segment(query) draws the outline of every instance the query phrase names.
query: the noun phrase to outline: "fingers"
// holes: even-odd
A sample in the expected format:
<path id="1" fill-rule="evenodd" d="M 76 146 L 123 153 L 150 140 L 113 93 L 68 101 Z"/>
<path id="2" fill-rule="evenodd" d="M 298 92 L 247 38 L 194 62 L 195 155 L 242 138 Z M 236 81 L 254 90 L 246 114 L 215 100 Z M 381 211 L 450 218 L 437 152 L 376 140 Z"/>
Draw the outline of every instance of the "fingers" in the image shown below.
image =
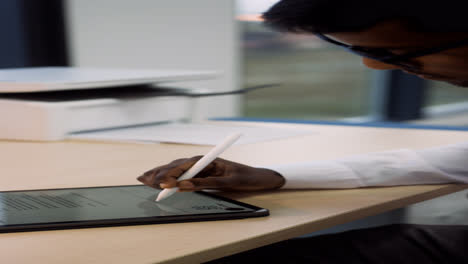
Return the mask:
<path id="1" fill-rule="evenodd" d="M 191 167 L 192 167 L 194 163 L 200 159 L 200 155 L 189 159 L 182 159 L 176 160 L 166 165 L 158 167 L 152 170 L 146 172 L 142 175 L 137 178 L 140 182 L 151 187 L 156 188 L 169 188 L 176 187 L 177 183 L 177 179 L 186 171 Z"/>
<path id="2" fill-rule="evenodd" d="M 176 160 L 166 165 L 158 167 L 143 174 L 137 179 L 145 184 L 154 188 L 168 188 L 179 187 L 179 191 L 195 191 L 205 189 L 214 189 L 234 191 L 253 191 L 277 189 L 284 185 L 285 181 L 284 177 L 276 171 L 263 168 L 257 168 L 218 158 L 197 174 L 195 178 L 190 179 L 178 182 L 177 179 L 193 166 L 193 164 L 202 157 L 198 156 L 188 159 L 184 159 Z"/>
<path id="3" fill-rule="evenodd" d="M 165 177 L 165 175 L 164 170 L 153 169 L 145 173 L 137 178 L 137 180 L 148 186 L 155 188 L 171 188 L 176 186 L 177 182 L 176 178 L 172 177 Z"/>
<path id="4" fill-rule="evenodd" d="M 208 177 L 204 178 L 193 178 L 191 179 L 178 182 L 177 187 L 178 187 L 180 191 L 196 191 L 204 189 L 228 189 L 232 187 L 233 187 L 232 179 L 229 177 Z"/>
<path id="5" fill-rule="evenodd" d="M 195 178 L 179 182 L 177 186 L 179 187 L 180 191 L 196 191 L 204 189 L 217 189 L 227 191 L 256 191 L 277 189 L 283 186 L 285 182 L 285 180 L 283 176 L 275 171 L 262 168 L 255 168 L 244 166 L 239 171 L 231 168 L 231 172 L 227 172 L 219 176 L 214 175 L 203 178 Z"/>

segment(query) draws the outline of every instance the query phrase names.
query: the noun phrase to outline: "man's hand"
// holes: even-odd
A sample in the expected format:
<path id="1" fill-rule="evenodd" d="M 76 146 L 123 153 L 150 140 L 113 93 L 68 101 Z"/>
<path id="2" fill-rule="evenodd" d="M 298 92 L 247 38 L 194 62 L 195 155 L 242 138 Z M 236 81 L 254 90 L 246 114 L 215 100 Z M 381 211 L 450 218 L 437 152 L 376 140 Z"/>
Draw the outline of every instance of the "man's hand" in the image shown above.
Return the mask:
<path id="1" fill-rule="evenodd" d="M 278 173 L 272 170 L 261 168 L 256 168 L 241 164 L 218 158 L 212 162 L 192 179 L 185 180 L 178 182 L 177 179 L 203 156 L 197 156 L 186 159 L 179 159 L 165 165 L 157 167 L 149 171 L 138 177 L 139 181 L 153 188 L 169 188 L 178 187 L 180 191 L 195 191 L 205 189 L 214 189 L 236 191 L 253 191 L 275 189 L 279 188 L 284 185 L 285 179 Z"/>

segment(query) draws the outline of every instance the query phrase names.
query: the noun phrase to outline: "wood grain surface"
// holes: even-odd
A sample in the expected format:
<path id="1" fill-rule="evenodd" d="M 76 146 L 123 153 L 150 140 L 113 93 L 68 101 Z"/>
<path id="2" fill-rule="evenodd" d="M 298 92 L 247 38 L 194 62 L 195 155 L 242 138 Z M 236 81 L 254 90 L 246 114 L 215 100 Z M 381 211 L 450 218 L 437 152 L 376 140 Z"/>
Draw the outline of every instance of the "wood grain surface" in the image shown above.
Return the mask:
<path id="1" fill-rule="evenodd" d="M 270 209 L 271 216 L 266 217 L 238 220 L 97 228 L 0 234 L 0 258 L 3 263 L 196 263 L 209 260 L 287 239 L 390 210 L 464 189 L 466 185 L 428 185 L 344 190 L 295 190 L 248 193 L 219 193 L 228 197 Z M 148 169 L 178 158 L 205 154 L 212 147 L 178 144 L 140 144 L 73 140 L 58 142 L 26 142 L 0 141 L 0 191 L 15 190 L 138 184 L 135 178 Z M 309 130 L 311 135 L 246 145 L 235 145 L 224 153 L 221 157 L 256 166 L 274 163 L 310 160 L 325 160 L 356 154 L 402 148 L 412 148 L 417 149 L 464 141 L 468 141 L 468 132 L 453 131 L 350 127 L 315 125 L 264 124 L 249 123 L 256 126 L 287 127 Z"/>

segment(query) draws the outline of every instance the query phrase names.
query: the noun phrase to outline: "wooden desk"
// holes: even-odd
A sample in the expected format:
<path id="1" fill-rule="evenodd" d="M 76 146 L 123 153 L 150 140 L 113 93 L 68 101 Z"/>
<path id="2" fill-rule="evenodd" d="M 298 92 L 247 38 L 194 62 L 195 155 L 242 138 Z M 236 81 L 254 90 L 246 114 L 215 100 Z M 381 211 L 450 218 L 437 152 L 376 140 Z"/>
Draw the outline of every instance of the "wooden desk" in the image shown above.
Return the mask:
<path id="1" fill-rule="evenodd" d="M 224 194 L 229 197 L 270 209 L 272 216 L 252 219 L 225 221 L 67 230 L 0 234 L 0 254 L 2 263 L 194 263 L 206 261 L 301 235 L 464 189 L 465 185 L 434 185 L 344 190 L 306 191 L 284 191 L 244 194 Z M 211 147 L 170 144 L 155 144 L 151 145 L 70 141 L 51 143 L 0 142 L 0 190 L 122 185 L 137 183 L 134 177 L 158 164 L 165 163 L 177 158 L 205 153 Z M 312 135 L 249 145 L 233 146 L 222 157 L 253 165 L 259 165 L 276 162 L 329 159 L 355 154 L 399 148 L 421 148 L 464 141 L 468 140 L 466 132 L 309 125 L 261 124 L 269 126 L 297 127 L 311 130 Z"/>

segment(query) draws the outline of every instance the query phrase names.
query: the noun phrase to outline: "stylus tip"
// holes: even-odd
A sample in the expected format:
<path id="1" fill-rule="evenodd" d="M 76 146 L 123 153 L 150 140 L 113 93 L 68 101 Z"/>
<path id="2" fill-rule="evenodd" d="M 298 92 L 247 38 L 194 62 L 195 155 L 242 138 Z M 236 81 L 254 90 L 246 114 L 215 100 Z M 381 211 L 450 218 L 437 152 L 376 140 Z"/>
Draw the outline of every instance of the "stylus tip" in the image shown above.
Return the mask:
<path id="1" fill-rule="evenodd" d="M 162 190 L 158 195 L 155 201 L 158 202 L 163 200 L 167 198 L 176 192 L 179 189 L 176 187 L 168 189 L 166 189 Z"/>
<path id="2" fill-rule="evenodd" d="M 158 202 L 163 200 L 168 196 L 164 195 L 161 195 L 161 193 L 159 194 L 158 195 L 155 200 L 155 202 Z"/>

